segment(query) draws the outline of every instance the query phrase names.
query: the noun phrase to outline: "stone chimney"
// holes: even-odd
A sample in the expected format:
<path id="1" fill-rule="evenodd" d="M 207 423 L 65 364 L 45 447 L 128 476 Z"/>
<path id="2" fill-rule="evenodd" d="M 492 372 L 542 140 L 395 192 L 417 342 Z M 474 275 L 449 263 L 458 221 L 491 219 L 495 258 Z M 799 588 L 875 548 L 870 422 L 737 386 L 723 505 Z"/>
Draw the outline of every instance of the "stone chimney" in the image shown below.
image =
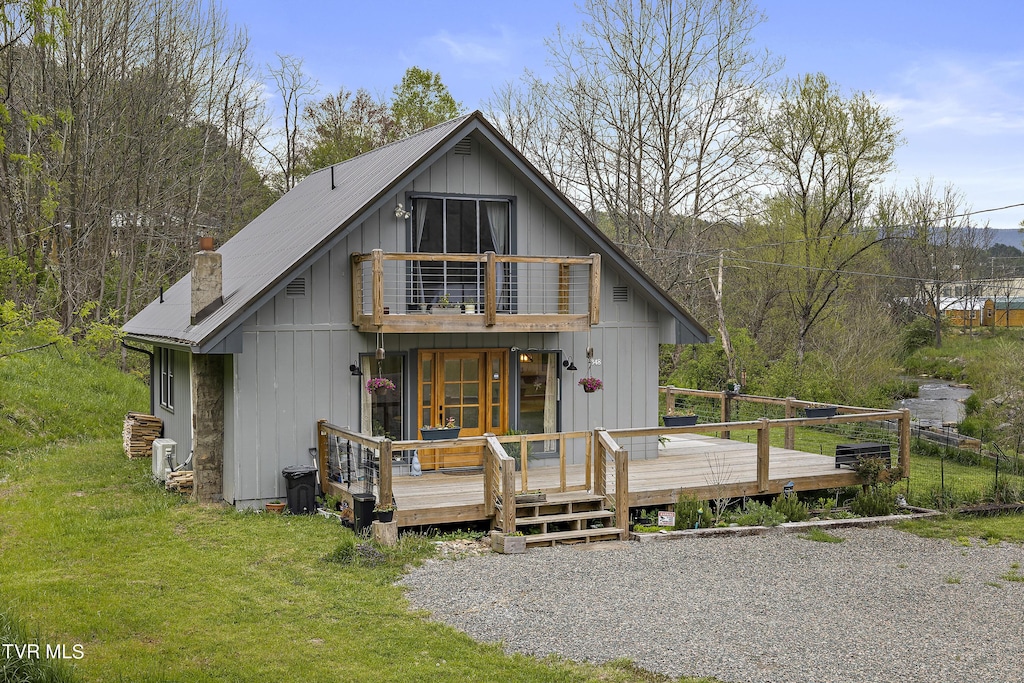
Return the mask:
<path id="1" fill-rule="evenodd" d="M 201 321 L 223 304 L 222 255 L 213 250 L 213 237 L 202 237 L 200 241 L 200 251 L 194 255 L 191 276 L 191 323 L 195 324 Z"/>

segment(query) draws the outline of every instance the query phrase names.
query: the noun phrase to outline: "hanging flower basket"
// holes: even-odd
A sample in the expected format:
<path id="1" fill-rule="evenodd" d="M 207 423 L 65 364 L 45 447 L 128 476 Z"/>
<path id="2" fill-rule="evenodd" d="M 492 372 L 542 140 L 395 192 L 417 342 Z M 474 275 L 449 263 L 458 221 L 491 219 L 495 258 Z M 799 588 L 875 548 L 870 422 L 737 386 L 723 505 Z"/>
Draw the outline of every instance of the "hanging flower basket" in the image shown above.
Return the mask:
<path id="1" fill-rule="evenodd" d="M 366 383 L 366 390 L 370 393 L 383 393 L 386 391 L 396 389 L 396 385 L 389 379 L 381 377 L 369 379 Z"/>
<path id="2" fill-rule="evenodd" d="M 591 393 L 603 389 L 603 383 L 601 379 L 587 376 L 580 379 L 578 383 L 583 388 L 586 393 Z"/>

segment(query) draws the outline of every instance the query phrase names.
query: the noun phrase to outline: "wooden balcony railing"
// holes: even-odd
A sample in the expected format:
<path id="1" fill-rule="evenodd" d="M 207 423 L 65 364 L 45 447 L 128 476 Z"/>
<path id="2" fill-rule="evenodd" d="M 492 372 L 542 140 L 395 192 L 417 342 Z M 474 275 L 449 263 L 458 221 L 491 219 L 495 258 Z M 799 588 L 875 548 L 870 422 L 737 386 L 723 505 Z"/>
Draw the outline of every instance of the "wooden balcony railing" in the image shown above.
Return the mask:
<path id="1" fill-rule="evenodd" d="M 551 257 L 500 255 L 490 252 L 482 254 L 392 253 L 375 250 L 369 254 L 352 253 L 352 294 L 353 324 L 363 332 L 537 332 L 582 331 L 599 322 L 600 282 L 600 255 L 594 254 L 584 257 Z"/>

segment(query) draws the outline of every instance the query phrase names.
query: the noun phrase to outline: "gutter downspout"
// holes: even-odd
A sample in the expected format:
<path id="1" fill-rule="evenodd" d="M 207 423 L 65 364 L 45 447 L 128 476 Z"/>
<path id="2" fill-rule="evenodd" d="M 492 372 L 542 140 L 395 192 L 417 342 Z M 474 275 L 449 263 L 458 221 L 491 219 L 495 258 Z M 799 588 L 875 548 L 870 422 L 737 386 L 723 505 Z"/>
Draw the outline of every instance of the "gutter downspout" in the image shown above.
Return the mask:
<path id="1" fill-rule="evenodd" d="M 154 375 L 155 365 L 155 354 L 151 351 L 129 345 L 128 343 L 122 340 L 120 345 L 126 349 L 147 355 L 149 358 L 150 384 L 150 406 L 149 415 L 155 415 Z"/>

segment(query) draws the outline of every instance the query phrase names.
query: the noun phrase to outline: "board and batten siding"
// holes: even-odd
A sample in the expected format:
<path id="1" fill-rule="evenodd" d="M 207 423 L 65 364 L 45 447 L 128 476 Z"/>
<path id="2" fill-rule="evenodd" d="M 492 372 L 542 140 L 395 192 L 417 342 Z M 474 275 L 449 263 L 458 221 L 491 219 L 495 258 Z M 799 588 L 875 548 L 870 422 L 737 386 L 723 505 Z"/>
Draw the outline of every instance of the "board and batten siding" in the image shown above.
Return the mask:
<path id="1" fill-rule="evenodd" d="M 230 418 L 226 418 L 225 446 L 230 443 L 234 455 L 225 457 L 225 498 L 243 507 L 286 496 L 282 468 L 296 464 L 313 464 L 308 450 L 316 445 L 315 423 L 319 419 L 358 429 L 363 377 L 352 376 L 348 367 L 378 346 L 375 335 L 357 332 L 352 325 L 350 255 L 380 249 L 393 253 L 409 250 L 410 225 L 394 216 L 393 207 L 415 193 L 514 196 L 514 253 L 530 255 L 585 256 L 593 251 L 546 199 L 521 177 L 474 142 L 471 156 L 450 153 L 397 189 L 379 211 L 370 216 L 317 261 L 291 274 L 289 280 L 304 278 L 305 294 L 298 297 L 283 290 L 251 315 L 242 326 L 242 348 L 231 365 Z M 613 301 L 613 288 L 627 285 L 608 257 L 602 260 L 601 323 L 588 332 L 515 334 L 480 333 L 385 335 L 384 345 L 388 353 L 408 352 L 406 398 L 414 395 L 416 349 L 513 348 L 559 351 L 575 360 L 577 373 L 561 370 L 561 422 L 563 430 L 588 430 L 598 427 L 654 426 L 657 421 L 658 341 L 664 341 L 665 314 L 630 286 L 626 303 Z M 587 373 L 586 348 L 590 345 L 603 363 L 591 370 L 606 383 L 603 391 L 586 395 L 576 382 Z M 658 442 L 630 445 L 631 457 L 652 457 Z M 415 422 L 412 405 L 406 405 L 406 426 L 411 431 Z M 572 460 L 582 462 L 582 450 L 574 448 Z"/>
<path id="2" fill-rule="evenodd" d="M 189 352 L 170 348 L 170 356 L 172 360 L 174 373 L 173 382 L 174 399 L 173 410 L 169 410 L 161 405 L 159 388 L 160 374 L 159 357 L 154 365 L 155 375 L 152 379 L 154 386 L 154 415 L 163 421 L 163 436 L 174 441 L 176 445 L 176 463 L 183 463 L 191 451 L 192 439 L 191 378 L 191 356 Z M 159 354 L 159 347 L 154 347 L 154 353 Z"/>

